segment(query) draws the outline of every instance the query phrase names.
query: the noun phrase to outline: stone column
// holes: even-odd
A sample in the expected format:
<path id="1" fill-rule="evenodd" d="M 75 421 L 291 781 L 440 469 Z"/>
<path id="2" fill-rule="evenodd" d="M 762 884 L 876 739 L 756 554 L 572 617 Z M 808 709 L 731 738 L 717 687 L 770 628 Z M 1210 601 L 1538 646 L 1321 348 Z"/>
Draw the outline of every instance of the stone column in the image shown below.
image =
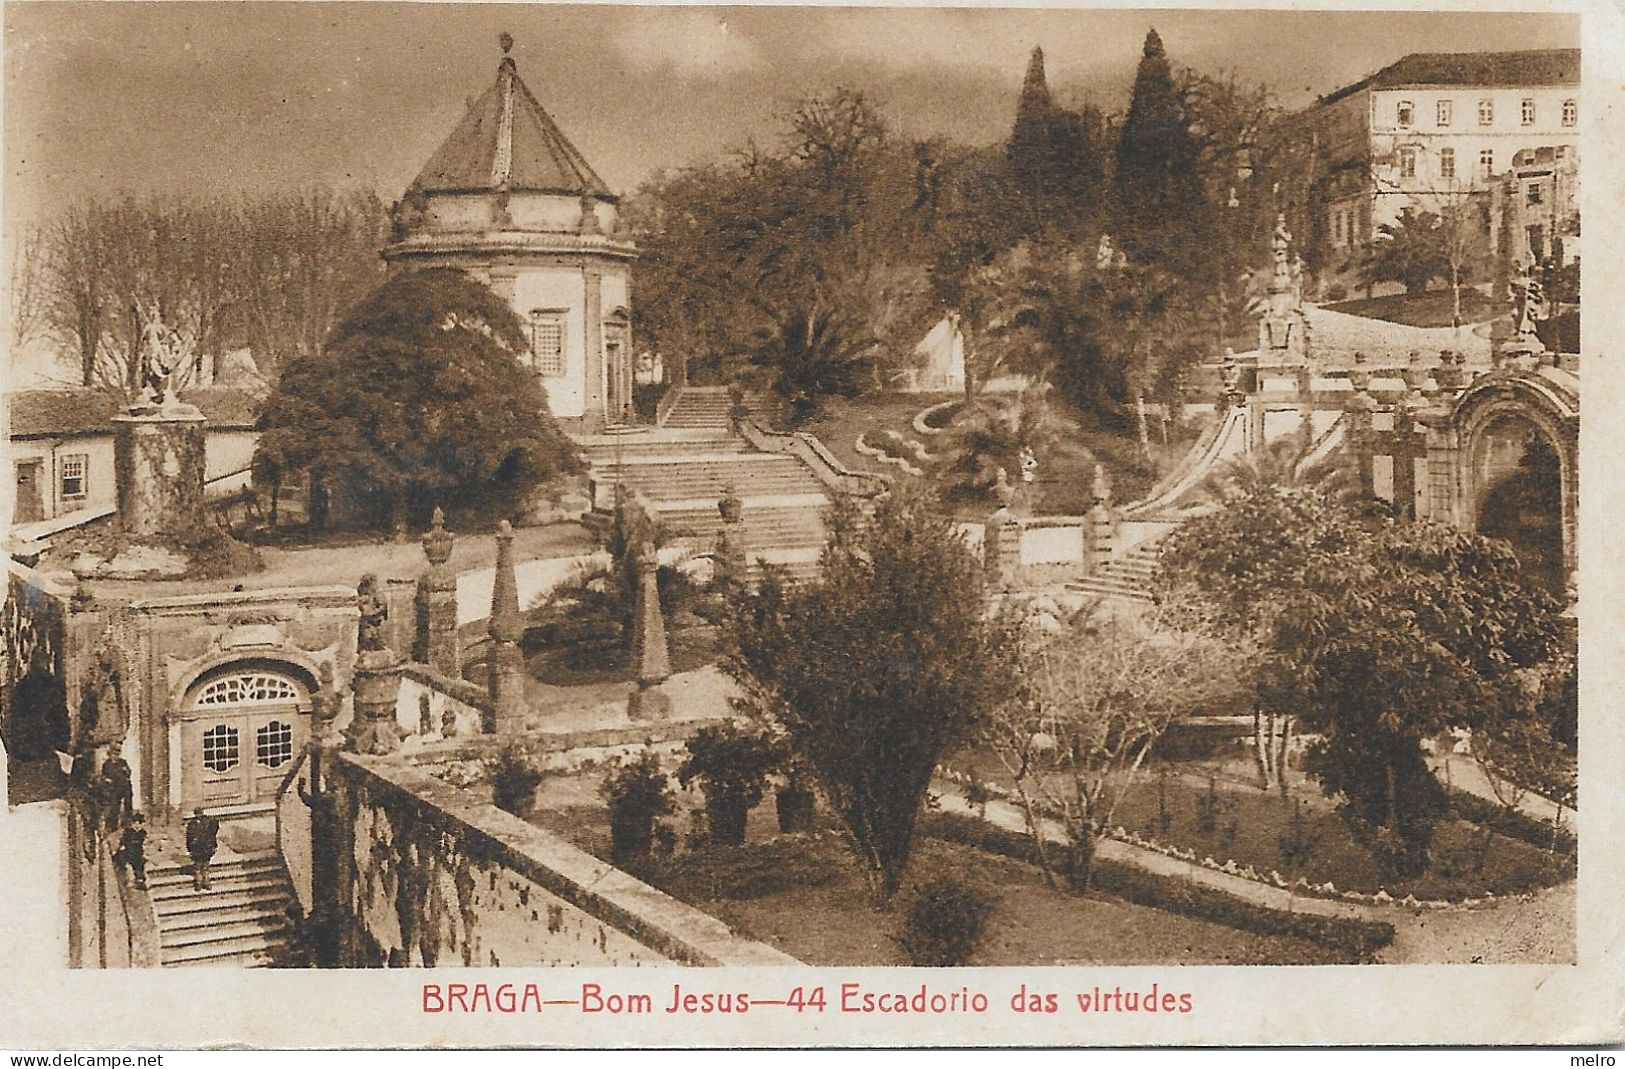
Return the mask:
<path id="1" fill-rule="evenodd" d="M 1114 524 L 1111 512 L 1111 488 L 1103 465 L 1097 464 L 1094 470 L 1091 496 L 1092 502 L 1087 515 L 1086 536 L 1089 574 L 1101 574 L 1104 566 L 1111 558 Z"/>
<path id="2" fill-rule="evenodd" d="M 422 538 L 422 546 L 429 565 L 429 571 L 419 579 L 416 613 L 416 637 L 413 658 L 427 664 L 437 672 L 448 677 L 460 678 L 460 651 L 457 634 L 456 574 L 449 565 L 455 538 L 445 527 L 443 511 L 437 506 L 433 514 L 431 530 Z"/>
<path id="3" fill-rule="evenodd" d="M 118 524 L 126 539 L 139 546 L 170 542 L 194 532 L 202 523 L 204 515 L 205 441 L 205 417 L 196 407 L 171 399 L 163 403 L 135 405 L 113 419 Z"/>
<path id="4" fill-rule="evenodd" d="M 660 686 L 671 674 L 669 651 L 658 586 L 658 554 L 652 542 L 644 542 L 637 549 L 638 584 L 632 647 L 633 666 L 637 674 L 636 682 L 629 695 L 628 716 L 632 719 L 657 719 L 669 714 L 672 702 Z"/>
<path id="5" fill-rule="evenodd" d="M 496 537 L 497 549 L 492 606 L 488 627 L 492 646 L 488 662 L 488 685 L 492 707 L 483 726 L 487 733 L 518 733 L 524 730 L 524 666 L 518 643 L 523 633 L 523 620 L 519 608 L 513 546 L 514 535 L 510 523 L 504 519 L 499 525 Z"/>
<path id="6" fill-rule="evenodd" d="M 354 714 L 346 736 L 346 749 L 355 752 L 380 755 L 396 752 L 403 734 L 395 718 L 402 665 L 397 655 L 388 646 L 384 638 L 388 612 L 375 575 L 366 575 L 358 585 L 358 650 L 352 681 Z"/>
<path id="7" fill-rule="evenodd" d="M 587 268 L 582 272 L 585 291 L 584 308 L 584 395 L 583 423 L 589 432 L 601 430 L 607 422 L 607 408 L 605 372 L 603 357 L 602 290 L 602 272 L 595 268 Z"/>

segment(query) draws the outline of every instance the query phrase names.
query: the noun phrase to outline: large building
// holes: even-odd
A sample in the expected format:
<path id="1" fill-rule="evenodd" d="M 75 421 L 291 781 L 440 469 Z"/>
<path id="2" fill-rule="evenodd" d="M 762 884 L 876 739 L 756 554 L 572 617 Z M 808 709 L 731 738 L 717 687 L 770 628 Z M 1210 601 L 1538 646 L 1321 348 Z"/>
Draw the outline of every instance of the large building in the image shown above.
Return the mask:
<path id="1" fill-rule="evenodd" d="M 428 162 L 392 211 L 394 234 L 383 256 L 396 267 L 453 266 L 470 272 L 508 301 L 525 326 L 531 350 L 523 356 L 545 385 L 553 414 L 568 426 L 590 432 L 627 420 L 632 402 L 629 274 L 636 249 L 620 232 L 617 198 L 520 79 L 512 56 L 503 55 L 495 83 L 471 104 L 465 116 Z"/>
<path id="2" fill-rule="evenodd" d="M 1316 198 L 1322 243 L 1334 252 L 1363 245 L 1407 206 L 1436 210 L 1490 188 L 1511 171 L 1522 153 L 1545 149 L 1560 157 L 1576 152 L 1580 111 L 1580 53 L 1578 49 L 1484 53 L 1423 53 L 1409 55 L 1364 79 L 1325 96 L 1303 114 L 1316 147 Z"/>

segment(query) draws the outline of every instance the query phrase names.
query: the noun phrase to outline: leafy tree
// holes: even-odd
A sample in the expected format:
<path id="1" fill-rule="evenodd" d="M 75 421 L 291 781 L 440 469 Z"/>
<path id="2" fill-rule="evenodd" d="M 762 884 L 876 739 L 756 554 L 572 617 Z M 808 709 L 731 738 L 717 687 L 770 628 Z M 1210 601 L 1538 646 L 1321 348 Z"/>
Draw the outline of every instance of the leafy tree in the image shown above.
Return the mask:
<path id="1" fill-rule="evenodd" d="M 1104 122 L 1099 112 L 1091 107 L 1075 113 L 1054 103 L 1045 78 L 1042 49 L 1035 47 L 1017 106 L 1016 118 L 1004 150 L 1012 182 L 1025 215 L 1024 226 L 1028 234 L 1075 233 L 1089 223 L 1098 226 L 1105 177 Z"/>
<path id="2" fill-rule="evenodd" d="M 1013 485 L 1020 483 L 1023 451 L 1030 450 L 1042 467 L 1061 454 L 1086 455 L 1088 451 L 1074 441 L 1079 426 L 1057 408 L 1049 396 L 1049 384 L 1041 382 L 1030 386 L 1017 396 L 981 394 L 950 421 L 944 455 L 936 476 L 951 496 L 978 497 L 994 488 L 1001 467 Z"/>
<path id="3" fill-rule="evenodd" d="M 876 361 L 875 342 L 849 314 L 818 301 L 811 306 L 793 305 L 773 315 L 771 325 L 758 333 L 759 344 L 751 359 L 767 376 L 770 390 L 782 404 L 790 426 L 798 426 L 819 413 L 827 399 L 834 397 L 855 398 L 873 383 Z"/>
<path id="4" fill-rule="evenodd" d="M 400 530 L 406 522 L 423 523 L 436 504 L 484 519 L 511 508 L 542 481 L 577 465 L 572 446 L 549 414 L 544 390 L 515 357 L 526 346 L 520 325 L 510 308 L 486 287 L 458 270 L 439 268 L 397 275 L 358 304 L 332 332 L 321 355 L 292 362 L 264 409 L 255 467 L 261 477 L 275 482 L 291 471 L 307 472 L 317 484 L 369 509 L 363 521 Z"/>
<path id="5" fill-rule="evenodd" d="M 910 857 L 915 823 L 936 765 L 1017 689 L 1014 629 L 988 617 L 980 564 L 928 493 L 902 487 L 878 503 L 870 520 L 856 504 L 842 498 L 832 512 L 830 540 L 822 555 L 820 578 L 793 588 L 771 573 L 756 592 L 735 602 L 727 626 L 730 649 L 722 667 L 743 689 L 736 708 L 782 727 L 791 749 L 818 780 L 877 896 L 888 899 L 897 889 Z"/>
<path id="6" fill-rule="evenodd" d="M 1114 176 L 1116 199 L 1116 225 L 1130 258 L 1167 264 L 1178 275 L 1189 275 L 1210 253 L 1210 206 L 1204 189 L 1200 165 L 1201 148 L 1191 130 L 1185 107 L 1175 87 L 1169 61 L 1159 35 L 1152 29 L 1147 36 L 1117 148 Z"/>
<path id="7" fill-rule="evenodd" d="M 1163 559 L 1164 581 L 1193 590 L 1240 633 L 1254 636 L 1263 651 L 1255 667 L 1259 701 L 1269 708 L 1294 713 L 1321 739 L 1311 751 L 1312 768 L 1358 840 L 1397 877 L 1415 877 L 1427 868 L 1432 829 L 1445 811 L 1445 799 L 1422 754 L 1422 740 L 1454 727 L 1505 726 L 1530 716 L 1521 675 L 1560 656 L 1563 627 L 1554 600 L 1527 582 L 1510 547 L 1497 540 L 1431 523 L 1398 520 L 1375 510 L 1366 515 L 1338 505 L 1316 490 L 1259 485 L 1230 498 L 1220 511 L 1188 521 L 1175 533 Z"/>
<path id="8" fill-rule="evenodd" d="M 1395 223 L 1384 223 L 1378 229 L 1378 235 L 1368 248 L 1360 269 L 1360 283 L 1367 286 L 1382 282 L 1396 282 L 1404 285 L 1408 296 L 1423 294 L 1434 279 L 1451 277 L 1451 266 L 1440 216 L 1430 211 L 1404 208 Z"/>
<path id="9" fill-rule="evenodd" d="M 1113 823 L 1118 805 L 1133 788 L 1151 747 L 1179 717 L 1223 705 L 1242 691 L 1241 672 L 1248 662 L 1233 642 L 1223 640 L 1193 612 L 1165 605 L 1140 619 L 1114 616 L 1091 620 L 1086 612 L 1070 630 L 1028 652 L 1025 674 L 1031 685 L 1031 701 L 1004 705 L 989 722 L 984 736 L 1015 785 L 1043 869 L 1051 881 L 1058 866 L 1072 889 L 1088 888 L 1099 834 Z M 1066 852 L 1059 866 L 1050 858 L 1041 829 L 1045 816 L 1057 819 L 1066 837 Z"/>

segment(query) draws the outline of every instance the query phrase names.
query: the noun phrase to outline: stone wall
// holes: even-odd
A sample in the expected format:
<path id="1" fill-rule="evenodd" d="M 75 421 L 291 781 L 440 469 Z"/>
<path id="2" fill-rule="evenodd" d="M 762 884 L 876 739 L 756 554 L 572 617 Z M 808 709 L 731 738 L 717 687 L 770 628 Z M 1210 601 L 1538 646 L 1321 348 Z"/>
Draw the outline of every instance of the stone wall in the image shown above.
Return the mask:
<path id="1" fill-rule="evenodd" d="M 677 901 L 550 834 L 496 808 L 473 793 L 446 784 L 396 759 L 344 754 L 336 764 L 331 782 L 346 840 L 341 844 L 338 883 L 343 964 L 350 966 L 486 966 L 687 964 L 692 965 L 788 965 L 797 963 L 772 948 L 736 936 L 720 922 Z"/>

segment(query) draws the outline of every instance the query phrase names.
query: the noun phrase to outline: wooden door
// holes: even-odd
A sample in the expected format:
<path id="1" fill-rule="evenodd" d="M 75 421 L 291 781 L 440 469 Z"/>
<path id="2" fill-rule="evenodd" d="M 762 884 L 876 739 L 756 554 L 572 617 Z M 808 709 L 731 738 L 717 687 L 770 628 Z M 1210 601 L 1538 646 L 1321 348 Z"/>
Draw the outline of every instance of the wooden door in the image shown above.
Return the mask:
<path id="1" fill-rule="evenodd" d="M 19 524 L 35 522 L 45 518 L 41 482 L 42 465 L 39 459 L 16 462 L 16 481 L 15 512 L 14 522 Z"/>
<path id="2" fill-rule="evenodd" d="M 200 805 L 208 809 L 272 804 L 293 760 L 305 745 L 309 728 L 308 698 L 302 685 L 279 673 L 256 668 L 219 675 L 200 687 L 188 704 L 181 732 L 184 806 L 187 812 Z"/>

